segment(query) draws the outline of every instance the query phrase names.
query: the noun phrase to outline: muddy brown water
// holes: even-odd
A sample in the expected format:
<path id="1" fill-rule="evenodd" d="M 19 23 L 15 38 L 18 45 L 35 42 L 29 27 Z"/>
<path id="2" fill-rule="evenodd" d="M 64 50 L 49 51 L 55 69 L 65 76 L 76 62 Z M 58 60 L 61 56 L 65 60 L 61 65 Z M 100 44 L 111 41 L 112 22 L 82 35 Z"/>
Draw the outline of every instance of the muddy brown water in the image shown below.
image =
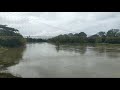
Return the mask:
<path id="1" fill-rule="evenodd" d="M 6 53 L 0 55 L 0 64 L 1 68 L 0 70 L 4 72 L 4 71 L 11 74 L 15 76 L 18 76 L 24 78 L 69 78 L 83 78 L 81 77 L 90 78 L 96 78 L 96 77 L 100 78 L 113 77 L 113 78 L 120 77 L 120 45 L 114 46 L 108 46 L 102 45 L 98 46 L 94 45 L 87 45 L 71 44 L 73 45 L 68 44 L 56 46 L 56 45 L 48 43 L 30 43 L 26 45 L 26 48 L 16 48 L 8 49 L 6 52 Z"/>

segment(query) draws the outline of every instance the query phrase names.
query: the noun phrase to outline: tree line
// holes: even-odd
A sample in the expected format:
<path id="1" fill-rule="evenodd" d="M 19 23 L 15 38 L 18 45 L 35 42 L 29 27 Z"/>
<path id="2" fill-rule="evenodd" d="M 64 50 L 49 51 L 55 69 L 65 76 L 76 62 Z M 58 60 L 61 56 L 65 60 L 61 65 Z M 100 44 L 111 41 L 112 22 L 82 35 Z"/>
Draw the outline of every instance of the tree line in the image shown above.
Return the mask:
<path id="1" fill-rule="evenodd" d="M 22 35 L 18 32 L 20 31 L 14 28 L 9 27 L 6 25 L 0 25 L 0 46 L 11 47 L 21 46 L 25 45 L 25 41 L 26 42 Z"/>
<path id="2" fill-rule="evenodd" d="M 49 42 L 60 43 L 105 43 L 116 44 L 120 44 L 120 30 L 118 29 L 111 29 L 106 32 L 102 31 L 101 31 L 93 35 L 89 36 L 87 36 L 87 34 L 83 32 L 73 34 L 73 33 L 66 34 L 62 35 L 59 35 L 48 40 Z"/>
<path id="3" fill-rule="evenodd" d="M 93 35 L 89 36 L 84 32 L 77 33 L 73 34 L 74 33 L 64 34 L 62 36 L 62 34 L 52 38 L 45 40 L 47 39 L 33 38 L 29 37 L 25 38 L 18 32 L 20 31 L 14 28 L 9 27 L 6 25 L 0 25 L 0 46 L 5 46 L 10 47 L 21 46 L 25 45 L 26 42 L 51 42 L 59 44 L 62 43 L 105 43 L 116 44 L 120 44 L 120 30 L 118 29 L 111 29 L 106 32 L 102 31 L 99 32 Z"/>
<path id="4" fill-rule="evenodd" d="M 32 43 L 37 42 L 46 42 L 47 40 L 46 39 L 36 38 L 27 37 L 26 40 L 28 42 L 34 42 Z"/>

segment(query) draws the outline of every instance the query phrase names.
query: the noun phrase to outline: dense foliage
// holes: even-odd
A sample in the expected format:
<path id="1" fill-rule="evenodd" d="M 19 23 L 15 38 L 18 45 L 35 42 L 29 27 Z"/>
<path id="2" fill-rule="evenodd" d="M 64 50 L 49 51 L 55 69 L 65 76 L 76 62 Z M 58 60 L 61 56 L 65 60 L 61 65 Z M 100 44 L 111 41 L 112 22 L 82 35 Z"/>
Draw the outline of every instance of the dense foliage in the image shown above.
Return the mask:
<path id="1" fill-rule="evenodd" d="M 49 40 L 50 42 L 61 43 L 104 43 L 119 44 L 120 42 L 120 30 L 118 29 L 110 29 L 112 30 L 108 30 L 108 32 L 105 32 L 101 31 L 96 34 L 95 34 L 91 36 L 87 37 L 87 34 L 83 32 L 73 34 L 71 33 L 57 36 L 50 39 Z"/>
<path id="2" fill-rule="evenodd" d="M 48 40 L 38 38 L 34 38 L 28 37 L 26 39 L 27 42 L 46 42 Z"/>
<path id="3" fill-rule="evenodd" d="M 9 27 L 6 25 L 0 25 L 0 46 L 4 46 L 11 47 L 21 46 L 25 44 L 25 40 L 21 34 L 20 35 L 19 30 Z"/>

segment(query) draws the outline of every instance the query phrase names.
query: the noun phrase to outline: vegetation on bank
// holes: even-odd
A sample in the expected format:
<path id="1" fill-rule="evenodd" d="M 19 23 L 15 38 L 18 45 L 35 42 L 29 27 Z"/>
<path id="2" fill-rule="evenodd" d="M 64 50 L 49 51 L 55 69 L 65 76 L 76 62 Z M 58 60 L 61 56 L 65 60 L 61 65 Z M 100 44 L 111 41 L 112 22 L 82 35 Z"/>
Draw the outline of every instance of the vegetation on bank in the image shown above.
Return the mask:
<path id="1" fill-rule="evenodd" d="M 66 34 L 57 36 L 50 39 L 47 41 L 52 42 L 57 44 L 68 43 L 82 43 L 80 44 L 87 43 L 101 43 L 116 44 L 120 44 L 120 30 L 118 29 L 112 29 L 108 30 L 108 32 L 105 32 L 101 31 L 93 35 L 88 37 L 86 33 L 82 32 L 73 34 L 73 33 Z"/>
<path id="2" fill-rule="evenodd" d="M 3 68 L 10 67 L 10 66 L 18 64 L 21 59 L 22 59 L 23 53 L 25 49 L 24 47 L 18 47 L 20 48 L 16 47 L 14 48 L 6 48 L 0 49 L 0 69 Z"/>
<path id="3" fill-rule="evenodd" d="M 30 38 L 32 37 L 23 38 L 23 36 L 18 32 L 20 31 L 14 28 L 9 27 L 6 25 L 0 25 L 0 47 L 14 47 L 21 46 L 25 45 L 26 42 L 50 42 L 58 44 L 71 43 L 78 43 L 82 44 L 87 43 L 101 43 L 116 44 L 120 44 L 120 30 L 118 29 L 112 29 L 107 31 L 109 32 L 105 32 L 101 31 L 91 36 L 88 36 L 86 33 L 82 32 L 73 34 L 73 33 L 66 34 L 62 35 L 59 35 L 55 37 L 48 39 L 49 40 L 38 38 Z"/>
<path id="4" fill-rule="evenodd" d="M 39 38 L 35 38 L 27 37 L 26 40 L 28 42 L 47 42 L 47 40 Z"/>
<path id="5" fill-rule="evenodd" d="M 7 47 L 14 47 L 21 46 L 25 45 L 25 41 L 26 42 L 22 35 L 18 32 L 20 31 L 14 28 L 9 27 L 6 25 L 0 25 L 0 46 Z"/>

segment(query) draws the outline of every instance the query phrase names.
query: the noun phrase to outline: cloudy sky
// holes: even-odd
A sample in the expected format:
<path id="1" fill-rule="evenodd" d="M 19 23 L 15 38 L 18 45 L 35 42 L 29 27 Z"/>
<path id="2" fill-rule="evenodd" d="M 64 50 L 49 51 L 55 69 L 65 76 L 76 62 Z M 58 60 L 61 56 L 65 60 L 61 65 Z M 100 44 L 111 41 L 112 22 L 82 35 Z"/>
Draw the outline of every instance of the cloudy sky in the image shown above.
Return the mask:
<path id="1" fill-rule="evenodd" d="M 100 31 L 107 31 L 112 28 L 120 28 L 120 12 L 0 12 L 0 24 L 6 24 L 9 26 L 13 27 L 17 29 L 19 29 L 20 33 L 26 36 L 26 35 L 37 36 L 55 36 L 60 34 L 71 33 L 75 33 L 84 32 L 90 35 L 94 34 Z"/>

